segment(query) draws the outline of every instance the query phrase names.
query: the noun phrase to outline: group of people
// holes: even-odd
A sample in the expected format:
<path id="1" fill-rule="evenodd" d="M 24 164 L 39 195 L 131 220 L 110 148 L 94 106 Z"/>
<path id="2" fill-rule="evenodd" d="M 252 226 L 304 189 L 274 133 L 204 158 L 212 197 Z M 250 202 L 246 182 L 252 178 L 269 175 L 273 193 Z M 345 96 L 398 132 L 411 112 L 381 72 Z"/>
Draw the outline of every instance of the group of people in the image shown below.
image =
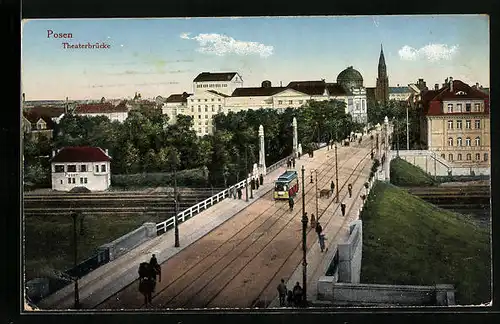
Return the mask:
<path id="1" fill-rule="evenodd" d="M 154 292 L 156 284 L 156 277 L 159 276 L 159 282 L 161 282 L 161 267 L 158 262 L 156 258 L 155 254 L 153 254 L 149 262 L 143 262 L 140 264 L 138 273 L 139 275 L 139 291 L 144 295 L 145 299 L 145 304 L 150 306 L 152 299 L 152 293 Z"/>
<path id="2" fill-rule="evenodd" d="M 305 306 L 305 302 L 306 298 L 305 299 L 304 291 L 299 282 L 296 283 L 292 290 L 288 290 L 283 278 L 277 288 L 279 296 L 280 306 L 285 307 L 283 306 L 296 307 Z"/>
<path id="3" fill-rule="evenodd" d="M 289 158 L 287 161 L 287 168 L 293 168 L 291 167 L 295 168 L 296 160 L 295 162 L 295 157 L 291 157 L 293 158 Z"/>

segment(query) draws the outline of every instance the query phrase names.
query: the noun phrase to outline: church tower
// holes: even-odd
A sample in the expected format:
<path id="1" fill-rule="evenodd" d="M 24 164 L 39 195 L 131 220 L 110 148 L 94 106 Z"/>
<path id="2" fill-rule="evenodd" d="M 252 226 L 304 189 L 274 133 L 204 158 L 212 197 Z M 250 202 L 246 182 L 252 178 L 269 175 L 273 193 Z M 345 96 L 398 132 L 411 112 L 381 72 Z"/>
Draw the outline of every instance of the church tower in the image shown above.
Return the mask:
<path id="1" fill-rule="evenodd" d="M 381 50 L 379 59 L 378 70 L 378 76 L 376 82 L 375 97 L 376 101 L 384 104 L 389 101 L 389 83 L 388 79 L 386 66 L 385 61 L 382 44 L 381 45 Z"/>

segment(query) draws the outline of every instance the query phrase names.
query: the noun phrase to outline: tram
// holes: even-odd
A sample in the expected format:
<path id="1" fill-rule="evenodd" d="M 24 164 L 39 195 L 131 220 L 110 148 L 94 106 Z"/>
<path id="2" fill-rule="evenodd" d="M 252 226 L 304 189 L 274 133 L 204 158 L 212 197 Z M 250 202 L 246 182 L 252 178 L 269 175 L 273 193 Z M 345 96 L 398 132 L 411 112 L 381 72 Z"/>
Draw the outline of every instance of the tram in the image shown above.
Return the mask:
<path id="1" fill-rule="evenodd" d="M 274 199 L 279 200 L 284 199 L 288 200 L 290 197 L 294 197 L 299 190 L 298 174 L 297 171 L 287 171 L 280 175 L 275 182 Z"/>

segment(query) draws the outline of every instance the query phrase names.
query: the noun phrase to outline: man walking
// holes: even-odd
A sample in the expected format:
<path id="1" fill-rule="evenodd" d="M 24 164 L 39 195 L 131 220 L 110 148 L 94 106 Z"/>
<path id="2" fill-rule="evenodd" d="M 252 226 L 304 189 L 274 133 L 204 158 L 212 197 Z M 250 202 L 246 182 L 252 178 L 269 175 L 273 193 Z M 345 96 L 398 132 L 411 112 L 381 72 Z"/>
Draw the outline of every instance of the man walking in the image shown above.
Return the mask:
<path id="1" fill-rule="evenodd" d="M 344 203 L 341 203 L 341 208 L 342 216 L 345 216 L 346 206 Z"/>
<path id="2" fill-rule="evenodd" d="M 320 225 L 319 221 L 315 223 L 317 224 L 316 225 L 315 230 L 318 236 L 318 239 L 322 233 L 323 230 L 321 225 Z"/>
<path id="3" fill-rule="evenodd" d="M 281 279 L 281 283 L 278 285 L 277 289 L 279 294 L 279 298 L 280 306 L 285 306 L 285 300 L 287 293 L 287 288 L 284 282 L 284 279 Z"/>
<path id="4" fill-rule="evenodd" d="M 294 304 L 296 307 L 301 305 L 303 298 L 303 290 L 298 281 L 296 284 L 293 289 L 293 292 Z"/>
<path id="5" fill-rule="evenodd" d="M 319 243 L 321 251 L 322 252 L 324 252 L 325 248 L 325 238 L 324 234 L 320 233 L 322 234 L 319 234 Z"/>
<path id="6" fill-rule="evenodd" d="M 311 221 L 310 219 L 311 228 L 315 228 L 316 226 L 316 219 L 314 215 L 315 214 L 311 214 Z"/>
<path id="7" fill-rule="evenodd" d="M 294 169 L 295 167 L 295 158 L 292 158 L 292 165 Z"/>
<path id="8" fill-rule="evenodd" d="M 237 189 L 238 199 L 241 199 L 242 195 L 242 191 L 241 188 L 239 188 Z"/>
<path id="9" fill-rule="evenodd" d="M 331 186 L 330 184 L 331 190 L 332 195 L 335 189 L 335 185 L 334 181 L 331 181 Z"/>
<path id="10" fill-rule="evenodd" d="M 293 211 L 294 203 L 294 201 L 292 197 L 290 197 L 289 200 L 289 205 L 290 211 Z"/>
<path id="11" fill-rule="evenodd" d="M 348 184 L 348 188 L 349 198 L 352 198 L 352 184 Z"/>

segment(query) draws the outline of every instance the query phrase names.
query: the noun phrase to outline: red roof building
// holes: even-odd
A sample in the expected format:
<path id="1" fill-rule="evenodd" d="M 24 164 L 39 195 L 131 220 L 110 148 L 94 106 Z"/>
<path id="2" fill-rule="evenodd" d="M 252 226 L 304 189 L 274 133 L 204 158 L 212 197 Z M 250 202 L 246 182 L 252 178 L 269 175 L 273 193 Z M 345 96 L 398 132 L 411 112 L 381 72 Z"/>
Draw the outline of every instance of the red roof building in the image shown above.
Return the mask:
<path id="1" fill-rule="evenodd" d="M 111 161 L 111 157 L 103 150 L 97 147 L 84 147 L 65 147 L 59 150 L 54 155 L 51 162 L 100 162 Z"/>

